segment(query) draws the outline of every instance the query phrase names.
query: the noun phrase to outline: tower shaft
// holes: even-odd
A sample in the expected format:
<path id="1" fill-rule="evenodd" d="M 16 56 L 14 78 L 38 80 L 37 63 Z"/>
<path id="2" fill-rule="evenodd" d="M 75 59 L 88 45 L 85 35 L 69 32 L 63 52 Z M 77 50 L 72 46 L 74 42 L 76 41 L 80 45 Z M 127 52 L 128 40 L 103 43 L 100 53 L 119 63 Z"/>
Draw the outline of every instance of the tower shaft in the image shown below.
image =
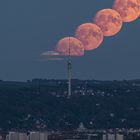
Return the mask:
<path id="1" fill-rule="evenodd" d="M 68 60 L 67 64 L 68 62 L 68 97 L 72 96 L 71 95 L 71 85 L 72 71 L 72 61 L 70 60 Z"/>

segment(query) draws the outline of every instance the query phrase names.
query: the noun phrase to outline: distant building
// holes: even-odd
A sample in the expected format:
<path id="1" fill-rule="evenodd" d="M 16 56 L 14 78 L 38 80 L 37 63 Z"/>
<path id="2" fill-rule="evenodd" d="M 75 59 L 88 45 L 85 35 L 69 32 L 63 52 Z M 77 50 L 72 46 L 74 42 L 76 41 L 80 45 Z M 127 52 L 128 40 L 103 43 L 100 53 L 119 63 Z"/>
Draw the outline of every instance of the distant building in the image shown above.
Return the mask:
<path id="1" fill-rule="evenodd" d="M 19 140 L 28 140 L 28 137 L 26 133 L 19 133 Z"/>
<path id="2" fill-rule="evenodd" d="M 40 133 L 38 132 L 30 132 L 29 136 L 29 140 L 40 140 Z"/>
<path id="3" fill-rule="evenodd" d="M 29 136 L 29 140 L 48 140 L 48 133 L 46 132 L 30 132 Z"/>
<path id="4" fill-rule="evenodd" d="M 46 132 L 41 132 L 40 135 L 40 140 L 48 140 L 48 133 Z"/>
<path id="5" fill-rule="evenodd" d="M 26 133 L 11 132 L 9 132 L 8 136 L 7 134 L 5 140 L 48 140 L 48 133 L 46 132 L 30 132 L 28 136 Z M 0 140 L 4 140 L 2 139 L 0 139 Z"/>
<path id="6" fill-rule="evenodd" d="M 7 135 L 6 136 L 5 140 L 9 140 L 9 134 Z"/>
<path id="7" fill-rule="evenodd" d="M 108 134 L 108 140 L 115 140 L 115 135 L 113 134 Z"/>
<path id="8" fill-rule="evenodd" d="M 28 137 L 26 133 L 22 133 L 14 132 L 9 132 L 8 136 L 7 134 L 5 140 L 28 140 Z"/>
<path id="9" fill-rule="evenodd" d="M 9 139 L 7 140 L 19 140 L 19 136 L 17 132 L 9 132 Z"/>
<path id="10" fill-rule="evenodd" d="M 53 134 L 48 136 L 48 140 L 64 140 L 64 138 L 61 134 L 61 136 L 56 134 Z M 68 140 L 68 139 L 67 138 L 67 140 Z"/>
<path id="11" fill-rule="evenodd" d="M 113 134 L 103 134 L 103 136 L 102 140 L 124 140 L 124 136 L 120 134 L 115 134 L 117 135 Z"/>
<path id="12" fill-rule="evenodd" d="M 124 140 L 124 136 L 120 134 L 117 134 L 116 136 L 116 140 Z"/>
<path id="13" fill-rule="evenodd" d="M 0 134 L 0 140 L 3 140 L 3 138 Z"/>

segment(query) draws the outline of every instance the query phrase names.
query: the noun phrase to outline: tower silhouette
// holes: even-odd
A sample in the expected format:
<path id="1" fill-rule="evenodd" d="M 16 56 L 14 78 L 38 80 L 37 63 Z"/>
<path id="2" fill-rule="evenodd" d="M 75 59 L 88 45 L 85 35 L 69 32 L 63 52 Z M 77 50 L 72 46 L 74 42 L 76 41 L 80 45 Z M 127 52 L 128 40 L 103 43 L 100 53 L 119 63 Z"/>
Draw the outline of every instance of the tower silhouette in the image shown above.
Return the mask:
<path id="1" fill-rule="evenodd" d="M 67 61 L 68 75 L 68 99 L 72 94 L 71 86 L 72 72 L 72 67 L 71 54 L 71 50 L 70 46 L 71 48 L 70 43 L 70 36 L 69 39 L 69 56 Z"/>

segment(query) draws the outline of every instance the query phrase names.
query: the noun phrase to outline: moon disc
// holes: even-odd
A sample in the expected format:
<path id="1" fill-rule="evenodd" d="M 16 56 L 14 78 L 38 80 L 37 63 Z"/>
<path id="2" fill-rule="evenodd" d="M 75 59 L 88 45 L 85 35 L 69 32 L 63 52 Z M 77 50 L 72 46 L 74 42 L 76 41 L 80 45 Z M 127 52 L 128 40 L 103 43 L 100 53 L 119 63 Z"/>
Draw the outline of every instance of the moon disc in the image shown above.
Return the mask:
<path id="1" fill-rule="evenodd" d="M 99 13 L 98 11 L 94 19 L 95 24 L 97 24 L 101 29 L 105 37 L 106 36 L 112 36 L 119 32 L 122 26 L 122 20 L 120 14 L 116 11 L 112 9 L 102 9 L 104 10 L 100 10 Z"/>
<path id="2" fill-rule="evenodd" d="M 101 30 L 97 25 L 90 23 L 86 23 L 81 25 L 77 28 L 77 29 L 75 33 L 75 37 L 77 38 L 83 43 L 85 51 L 86 50 L 92 50 L 97 48 L 102 43 L 103 39 L 103 34 Z"/>
<path id="3" fill-rule="evenodd" d="M 113 7 L 113 9 L 114 9 L 121 15 L 123 22 L 130 22 L 137 19 L 139 17 L 140 13 L 140 0 L 115 0 Z"/>
<path id="4" fill-rule="evenodd" d="M 84 55 L 84 47 L 81 41 L 73 37 L 66 37 L 62 39 L 57 43 L 56 47 L 56 51 L 60 53 L 60 55 L 69 56 L 67 55 L 76 56 L 80 56 Z"/>

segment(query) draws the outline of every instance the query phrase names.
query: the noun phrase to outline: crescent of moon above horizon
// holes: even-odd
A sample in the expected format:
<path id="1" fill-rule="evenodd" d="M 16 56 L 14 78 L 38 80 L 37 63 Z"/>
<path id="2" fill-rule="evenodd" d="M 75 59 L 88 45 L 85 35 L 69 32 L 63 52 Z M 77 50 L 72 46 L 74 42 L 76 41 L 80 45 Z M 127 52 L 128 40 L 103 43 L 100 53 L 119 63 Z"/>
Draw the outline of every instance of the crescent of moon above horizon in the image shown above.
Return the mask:
<path id="1" fill-rule="evenodd" d="M 77 28 L 77 29 L 75 33 L 75 37 L 81 41 L 83 43 L 85 51 L 86 50 L 92 50 L 97 48 L 102 43 L 103 39 L 103 34 L 100 28 L 95 24 L 90 23 L 86 23 L 81 25 Z"/>
<path id="2" fill-rule="evenodd" d="M 112 9 L 104 9 L 102 10 L 101 10 L 98 12 L 97 13 L 93 20 L 94 23 L 100 27 L 102 31 L 104 36 L 112 36 L 118 33 L 120 30 L 122 26 L 122 19 L 119 13 L 116 11 Z"/>
<path id="3" fill-rule="evenodd" d="M 140 13 L 140 0 L 115 0 L 114 4 L 113 5 L 113 9 L 114 9 L 121 15 L 123 22 L 130 22 L 135 20 L 139 17 Z"/>
<path id="4" fill-rule="evenodd" d="M 59 53 L 61 54 L 59 55 L 65 56 L 69 56 L 67 55 L 74 56 L 83 56 L 84 54 L 84 47 L 81 41 L 73 37 L 66 37 L 58 41 L 57 46 L 56 44 L 56 48 L 55 50 Z"/>

